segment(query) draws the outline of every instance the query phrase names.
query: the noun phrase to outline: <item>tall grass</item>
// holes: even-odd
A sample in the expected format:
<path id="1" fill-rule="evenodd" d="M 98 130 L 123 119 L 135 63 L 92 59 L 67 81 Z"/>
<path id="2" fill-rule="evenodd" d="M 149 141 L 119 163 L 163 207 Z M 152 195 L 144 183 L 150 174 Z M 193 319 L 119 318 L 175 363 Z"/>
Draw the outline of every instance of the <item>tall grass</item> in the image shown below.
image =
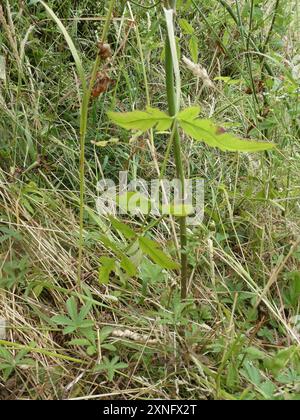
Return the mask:
<path id="1" fill-rule="evenodd" d="M 84 236 L 84 204 L 85 182 L 85 148 L 88 119 L 89 106 L 91 95 L 95 82 L 100 63 L 100 54 L 97 55 L 91 74 L 89 83 L 87 83 L 87 76 L 85 72 L 83 64 L 74 43 L 62 22 L 45 2 L 38 0 L 44 7 L 49 15 L 53 19 L 64 36 L 75 62 L 82 89 L 82 98 L 80 112 L 80 165 L 79 169 L 80 193 L 79 237 L 78 256 L 78 285 L 81 289 L 82 264 L 83 260 Z M 107 14 L 101 37 L 101 42 L 105 43 L 108 33 L 111 19 L 116 0 L 110 0 Z"/>

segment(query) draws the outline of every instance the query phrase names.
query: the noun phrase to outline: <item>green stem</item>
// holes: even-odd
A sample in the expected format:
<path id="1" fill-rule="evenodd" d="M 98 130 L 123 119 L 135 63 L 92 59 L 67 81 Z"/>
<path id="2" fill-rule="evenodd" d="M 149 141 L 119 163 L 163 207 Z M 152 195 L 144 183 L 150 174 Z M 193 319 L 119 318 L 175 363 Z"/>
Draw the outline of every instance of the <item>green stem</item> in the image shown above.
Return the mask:
<path id="1" fill-rule="evenodd" d="M 93 68 L 91 77 L 88 88 L 84 91 L 83 96 L 81 108 L 80 123 L 80 169 L 79 173 L 80 183 L 80 221 L 79 244 L 78 267 L 78 275 L 77 273 L 79 287 L 81 287 L 81 280 L 83 257 L 84 235 L 84 206 L 85 184 L 85 144 L 87 128 L 89 105 L 91 94 L 95 81 L 100 62 L 100 57 L 98 54 L 93 67 Z M 108 13 L 106 19 L 101 38 L 102 42 L 106 40 L 112 15 L 116 0 L 110 0 L 110 4 Z"/>
<path id="2" fill-rule="evenodd" d="M 4 340 L 0 340 L 0 346 L 6 347 L 10 347 L 17 350 L 25 350 L 30 353 L 37 353 L 41 354 L 58 359 L 72 362 L 84 365 L 88 363 L 86 361 L 75 358 L 65 355 L 53 352 L 46 350 L 47 349 L 33 347 L 29 345 L 24 345 L 17 343 Z"/>
<path id="3" fill-rule="evenodd" d="M 175 116 L 177 105 L 174 78 L 174 70 L 173 59 L 168 34 L 166 40 L 165 56 L 166 84 L 169 113 L 171 116 Z M 187 294 L 188 264 L 186 251 L 187 243 L 187 232 L 186 217 L 182 216 L 179 220 L 180 226 L 181 254 L 181 298 L 186 300 Z M 177 176 L 181 183 L 182 193 L 183 198 L 185 195 L 185 176 L 181 151 L 181 144 L 178 126 L 175 120 L 173 128 L 174 132 L 174 137 L 173 144 Z M 174 7 L 177 1 L 171 1 L 172 8 Z"/>
<path id="4" fill-rule="evenodd" d="M 251 36 L 252 22 L 253 18 L 254 2 L 255 1 L 251 0 L 251 5 L 249 21 L 249 31 L 248 36 L 246 39 L 246 35 L 242 20 L 239 4 L 237 0 L 235 0 L 237 14 L 239 29 L 240 27 L 240 32 L 243 39 L 244 47 L 246 52 L 248 52 L 248 48 L 250 43 Z M 253 75 L 251 62 L 250 58 L 248 54 L 246 54 L 246 61 L 248 68 L 250 80 L 250 82 L 253 94 L 254 103 L 255 115 L 257 112 L 257 106 L 259 106 L 259 103 L 256 92 L 256 88 Z"/>
<path id="5" fill-rule="evenodd" d="M 275 4 L 273 16 L 270 28 L 269 29 L 268 34 L 266 38 L 265 42 L 262 48 L 262 53 L 265 53 L 267 46 L 269 43 L 273 30 L 276 20 L 278 13 L 279 6 L 280 4 L 280 0 L 276 0 L 276 4 Z"/>

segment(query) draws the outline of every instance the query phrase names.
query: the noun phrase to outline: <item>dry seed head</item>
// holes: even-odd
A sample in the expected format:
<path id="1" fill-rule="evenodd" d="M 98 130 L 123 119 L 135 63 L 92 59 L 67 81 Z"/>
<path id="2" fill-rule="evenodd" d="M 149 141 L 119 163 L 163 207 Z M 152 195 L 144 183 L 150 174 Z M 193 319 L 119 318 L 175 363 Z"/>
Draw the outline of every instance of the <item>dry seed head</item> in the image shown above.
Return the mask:
<path id="1" fill-rule="evenodd" d="M 0 319 L 0 338 L 1 340 L 5 340 L 6 338 L 6 324 L 7 324 L 5 319 L 1 318 Z"/>
<path id="2" fill-rule="evenodd" d="M 100 42 L 98 44 L 98 53 L 101 59 L 105 60 L 112 57 L 112 53 L 110 45 L 106 43 Z"/>
<path id="3" fill-rule="evenodd" d="M 92 97 L 96 98 L 98 97 L 103 93 L 107 91 L 110 86 L 110 85 L 114 84 L 114 81 L 110 78 L 106 72 L 98 72 L 97 75 L 95 83 L 91 95 L 92 93 Z"/>
<path id="4" fill-rule="evenodd" d="M 200 78 L 205 86 L 209 88 L 214 88 L 214 85 L 210 78 L 206 69 L 199 64 L 197 64 L 191 61 L 191 60 L 184 56 L 183 61 L 186 66 L 193 74 L 195 76 Z"/>
<path id="5" fill-rule="evenodd" d="M 144 335 L 133 332 L 129 330 L 115 330 L 112 332 L 112 336 L 121 338 L 125 338 L 130 339 L 134 341 L 137 341 L 150 344 L 154 344 L 158 342 L 157 341 L 156 339 L 150 339 L 148 335 Z"/>

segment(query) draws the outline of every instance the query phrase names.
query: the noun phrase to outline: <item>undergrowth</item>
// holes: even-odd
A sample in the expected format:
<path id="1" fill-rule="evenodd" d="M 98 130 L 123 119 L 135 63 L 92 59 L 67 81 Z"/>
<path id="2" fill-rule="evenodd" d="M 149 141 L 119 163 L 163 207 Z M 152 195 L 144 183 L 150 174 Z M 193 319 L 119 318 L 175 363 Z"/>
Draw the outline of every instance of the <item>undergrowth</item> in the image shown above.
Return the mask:
<path id="1" fill-rule="evenodd" d="M 97 183 L 104 178 L 118 179 L 119 171 L 128 171 L 130 180 L 159 178 L 161 167 L 170 178 L 176 170 L 172 152 L 168 155 L 169 132 L 130 132 L 111 124 L 107 111 L 129 112 L 150 106 L 164 111 L 168 108 L 165 85 L 165 18 L 162 5 L 155 2 L 116 2 L 106 36 L 113 55 L 103 63 L 107 86 L 89 102 L 84 155 L 84 196 L 80 288 L 78 284 L 78 244 L 80 240 L 80 114 L 83 85 L 77 74 L 73 56 L 64 36 L 40 3 L 9 0 L 0 5 L 0 399 L 167 399 L 286 400 L 299 399 L 300 366 L 299 341 L 300 254 L 299 201 L 300 192 L 299 105 L 300 62 L 299 53 L 299 6 L 297 1 L 177 1 L 176 36 L 182 82 L 181 107 L 201 106 L 201 118 L 222 121 L 221 132 L 231 132 L 241 138 L 274 143 L 277 149 L 256 154 L 226 153 L 193 140 L 181 132 L 182 161 L 188 177 L 205 180 L 205 206 L 203 224 L 187 229 L 187 246 L 184 252 L 188 260 L 187 296 L 181 300 L 178 243 L 178 219 L 124 216 L 120 220 L 99 216 L 96 209 Z M 47 4 L 58 17 L 73 40 L 89 83 L 109 9 L 109 2 L 84 0 L 73 2 L 48 0 Z M 184 57 L 206 69 L 208 79 L 197 77 L 185 63 Z M 143 238 L 137 246 L 133 234 Z"/>

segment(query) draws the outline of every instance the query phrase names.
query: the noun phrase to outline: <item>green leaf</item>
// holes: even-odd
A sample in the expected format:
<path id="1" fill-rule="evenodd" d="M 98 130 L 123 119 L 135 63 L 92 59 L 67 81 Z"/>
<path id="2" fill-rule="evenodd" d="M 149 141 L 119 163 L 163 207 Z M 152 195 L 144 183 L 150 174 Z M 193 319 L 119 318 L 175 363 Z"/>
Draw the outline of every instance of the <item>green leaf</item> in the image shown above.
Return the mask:
<path id="1" fill-rule="evenodd" d="M 245 375 L 254 385 L 259 386 L 261 382 L 261 374 L 259 370 L 250 362 L 247 361 L 244 366 L 245 370 Z"/>
<path id="2" fill-rule="evenodd" d="M 155 283 L 163 282 L 165 279 L 165 274 L 163 273 L 163 269 L 159 266 L 146 259 L 142 262 L 142 263 L 140 267 L 140 276 L 142 280 L 148 282 L 152 284 L 157 284 Z"/>
<path id="3" fill-rule="evenodd" d="M 192 120 L 197 119 L 201 111 L 201 107 L 199 106 L 192 106 L 194 107 L 189 107 L 179 112 L 177 116 L 177 120 Z"/>
<path id="4" fill-rule="evenodd" d="M 162 251 L 159 248 L 158 244 L 155 242 L 145 237 L 141 237 L 140 239 L 139 237 L 139 243 L 142 251 L 148 256 L 157 264 L 163 268 L 168 269 L 177 269 L 179 268 L 179 264 L 175 262 L 168 256 Z"/>
<path id="5" fill-rule="evenodd" d="M 64 327 L 63 334 L 65 335 L 73 333 L 77 328 L 74 326 L 69 326 L 65 328 Z"/>
<path id="6" fill-rule="evenodd" d="M 72 326 L 73 325 L 73 321 L 69 318 L 66 316 L 61 315 L 57 315 L 50 319 L 54 322 L 59 325 L 68 325 Z"/>
<path id="7" fill-rule="evenodd" d="M 110 119 L 116 124 L 126 129 L 131 130 L 140 130 L 143 132 L 156 127 L 157 130 L 162 131 L 168 130 L 170 128 L 173 121 L 173 118 L 158 109 L 147 107 L 146 111 L 136 111 L 124 113 L 108 112 L 107 114 Z"/>
<path id="8" fill-rule="evenodd" d="M 161 207 L 164 214 L 169 214 L 173 215 L 177 217 L 185 217 L 192 214 L 194 212 L 194 208 L 193 205 L 178 204 L 172 205 L 174 204 L 165 204 L 167 205 L 162 205 Z"/>
<path id="9" fill-rule="evenodd" d="M 77 301 L 76 301 L 75 297 L 72 297 L 68 299 L 66 303 L 67 310 L 69 315 L 72 320 L 76 320 L 78 315 Z"/>
<path id="10" fill-rule="evenodd" d="M 91 310 L 92 308 L 92 303 L 88 302 L 90 303 L 88 303 L 82 307 L 79 313 L 78 318 L 80 321 L 85 319 Z"/>
<path id="11" fill-rule="evenodd" d="M 86 350 L 87 354 L 90 356 L 91 356 L 95 355 L 97 351 L 95 347 L 96 346 L 90 345 L 92 346 L 88 346 Z"/>
<path id="12" fill-rule="evenodd" d="M 238 370 L 236 364 L 232 362 L 230 362 L 227 373 L 226 378 L 226 385 L 231 388 L 233 388 L 237 382 L 238 380 Z"/>
<path id="13" fill-rule="evenodd" d="M 229 133 L 224 133 L 226 134 L 216 135 L 217 147 L 224 151 L 230 151 L 234 152 L 237 151 L 247 153 L 257 152 L 269 150 L 273 149 L 275 146 L 273 143 L 242 140 Z"/>
<path id="14" fill-rule="evenodd" d="M 189 42 L 189 48 L 192 60 L 196 63 L 198 62 L 199 55 L 198 40 L 196 36 L 192 36 Z"/>
<path id="15" fill-rule="evenodd" d="M 130 259 L 126 256 L 124 256 L 121 260 L 120 264 L 121 268 L 125 270 L 127 274 L 131 277 L 133 277 L 135 276 L 137 272 L 137 268 Z"/>
<path id="16" fill-rule="evenodd" d="M 121 195 L 117 195 L 117 204 L 123 211 L 128 212 L 132 214 L 137 214 L 140 210 L 143 214 L 147 213 L 146 214 L 150 212 L 151 208 L 151 203 L 149 199 L 144 195 L 137 191 L 130 191 L 128 192 L 122 193 Z"/>
<path id="17" fill-rule="evenodd" d="M 100 348 L 102 348 L 111 352 L 115 352 L 117 350 L 115 346 L 111 344 L 104 344 L 100 346 L 102 347 Z"/>
<path id="18" fill-rule="evenodd" d="M 111 327 L 103 327 L 100 332 L 100 337 L 99 335 L 100 341 L 101 345 L 103 342 L 104 341 L 110 336 L 113 330 L 113 328 Z"/>
<path id="19" fill-rule="evenodd" d="M 296 271 L 289 273 L 287 277 L 289 280 L 289 291 L 284 296 L 285 300 L 287 304 L 293 307 L 297 308 L 298 303 L 300 298 L 300 273 L 299 271 Z"/>
<path id="20" fill-rule="evenodd" d="M 264 360 L 266 356 L 265 355 L 262 351 L 255 347 L 251 346 L 246 349 L 247 359 L 252 360 Z"/>
<path id="21" fill-rule="evenodd" d="M 80 328 L 87 329 L 85 328 L 90 328 L 94 326 L 94 322 L 93 320 L 89 320 L 87 319 L 80 322 Z"/>
<path id="22" fill-rule="evenodd" d="M 112 251 L 117 255 L 122 254 L 122 253 L 117 244 L 113 242 L 106 236 L 102 234 L 99 234 L 99 239 L 106 248 Z"/>
<path id="23" fill-rule="evenodd" d="M 277 375 L 279 374 L 282 369 L 284 369 L 293 357 L 295 355 L 299 352 L 299 351 L 296 346 L 292 346 L 292 347 L 282 350 L 281 350 L 273 357 L 264 361 L 264 365 L 266 369 L 276 376 Z"/>
<path id="24" fill-rule="evenodd" d="M 269 399 L 272 399 L 276 391 L 276 386 L 269 380 L 266 381 L 260 384 L 259 389 L 264 396 Z"/>
<path id="25" fill-rule="evenodd" d="M 135 238 L 136 237 L 136 233 L 126 224 L 118 220 L 111 216 L 110 215 L 109 219 L 113 227 L 118 231 L 123 234 L 126 238 L 131 239 Z"/>
<path id="26" fill-rule="evenodd" d="M 113 258 L 105 257 L 101 257 L 100 260 L 101 266 L 99 270 L 99 280 L 100 284 L 108 284 L 109 282 L 109 278 L 111 273 L 115 271 L 116 267 L 116 264 L 114 259 Z"/>
<path id="27" fill-rule="evenodd" d="M 90 344 L 90 342 L 86 339 L 82 339 L 78 338 L 80 339 L 74 339 L 68 342 L 68 345 L 73 346 L 89 346 Z"/>
<path id="28" fill-rule="evenodd" d="M 179 24 L 181 28 L 184 33 L 189 35 L 193 35 L 195 31 L 192 25 L 185 19 L 179 19 Z"/>
<path id="29" fill-rule="evenodd" d="M 181 127 L 185 132 L 187 134 L 196 140 L 205 142 L 208 145 L 212 147 L 216 147 L 224 151 L 230 151 L 234 152 L 238 151 L 243 152 L 255 152 L 273 149 L 276 146 L 272 143 L 260 142 L 246 140 L 242 140 L 229 133 L 223 133 L 211 120 L 195 118 L 197 107 L 192 107 L 181 112 L 177 115 L 177 119 Z"/>
<path id="30" fill-rule="evenodd" d="M 117 356 L 110 360 L 105 356 L 104 355 L 102 363 L 96 366 L 94 370 L 96 371 L 94 372 L 99 372 L 106 371 L 107 375 L 109 381 L 112 381 L 117 370 L 124 369 L 128 367 L 129 366 L 125 363 L 119 362 L 119 357 Z"/>

